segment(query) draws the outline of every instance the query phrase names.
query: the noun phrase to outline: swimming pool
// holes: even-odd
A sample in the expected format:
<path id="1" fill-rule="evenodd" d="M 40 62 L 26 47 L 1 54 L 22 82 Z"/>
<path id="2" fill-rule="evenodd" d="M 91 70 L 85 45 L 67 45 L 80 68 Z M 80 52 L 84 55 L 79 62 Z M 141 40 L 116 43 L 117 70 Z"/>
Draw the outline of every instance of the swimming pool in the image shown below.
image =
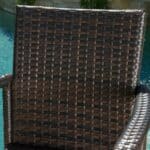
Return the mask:
<path id="1" fill-rule="evenodd" d="M 0 75 L 13 72 L 12 71 L 13 57 L 13 43 L 14 39 L 13 38 L 15 26 L 15 16 L 4 11 L 0 10 Z M 141 73 L 141 82 L 149 86 L 150 88 L 150 28 L 148 28 L 146 32 L 146 38 L 144 51 L 143 56 L 142 68 Z M 3 105 L 1 89 L 0 91 L 0 150 L 2 150 L 4 149 L 3 142 L 4 142 L 3 135 L 3 112 L 2 105 Z M 150 150 L 150 143 L 148 144 L 147 145 L 147 149 L 149 149 Z M 149 140 L 147 141 L 150 141 L 150 131 L 148 136 Z"/>
<path id="2" fill-rule="evenodd" d="M 146 31 L 145 38 L 144 48 L 143 57 L 142 63 L 141 74 L 140 78 L 142 83 L 145 84 L 150 87 L 150 27 L 148 27 Z M 147 137 L 148 144 L 147 142 L 147 150 L 150 150 L 150 129 Z"/>
<path id="3" fill-rule="evenodd" d="M 0 11 L 0 75 L 8 73 L 11 73 L 12 71 L 13 53 L 13 39 L 14 29 L 15 19 L 14 15 L 12 15 L 8 13 L 1 10 Z M 3 140 L 4 142 L 3 135 L 3 108 L 2 93 L 0 88 L 0 150 L 2 150 L 4 149 Z"/>

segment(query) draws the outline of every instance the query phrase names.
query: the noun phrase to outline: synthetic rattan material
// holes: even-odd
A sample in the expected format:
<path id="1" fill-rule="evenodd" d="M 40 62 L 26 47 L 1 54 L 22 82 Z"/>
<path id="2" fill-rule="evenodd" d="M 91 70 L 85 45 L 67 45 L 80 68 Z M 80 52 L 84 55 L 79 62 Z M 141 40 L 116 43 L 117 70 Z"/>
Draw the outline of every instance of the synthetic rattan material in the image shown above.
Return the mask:
<path id="1" fill-rule="evenodd" d="M 115 146 L 115 150 L 122 150 L 126 149 L 133 150 L 146 150 L 145 145 L 146 143 L 139 142 L 139 141 L 146 140 L 143 136 L 145 136 L 146 135 L 142 133 L 145 132 L 148 130 L 150 119 L 150 91 L 145 93 L 140 92 L 137 96 L 136 101 L 137 101 L 135 105 L 133 115 L 127 126 L 125 131 L 122 134 L 122 135 Z M 145 142 L 147 141 L 142 141 Z"/>
<path id="2" fill-rule="evenodd" d="M 12 142 L 16 142 L 25 144 L 28 143 L 38 145 L 55 145 L 59 147 L 72 148 L 88 149 L 93 150 L 99 149 L 104 150 L 112 149 L 117 139 L 121 133 L 127 122 L 131 113 L 131 108 L 134 101 L 134 89 L 137 82 L 142 48 L 142 43 L 144 12 L 138 10 L 130 11 L 84 10 L 77 10 L 35 7 L 18 7 L 17 12 L 15 54 L 15 60 L 14 75 L 12 97 Z"/>

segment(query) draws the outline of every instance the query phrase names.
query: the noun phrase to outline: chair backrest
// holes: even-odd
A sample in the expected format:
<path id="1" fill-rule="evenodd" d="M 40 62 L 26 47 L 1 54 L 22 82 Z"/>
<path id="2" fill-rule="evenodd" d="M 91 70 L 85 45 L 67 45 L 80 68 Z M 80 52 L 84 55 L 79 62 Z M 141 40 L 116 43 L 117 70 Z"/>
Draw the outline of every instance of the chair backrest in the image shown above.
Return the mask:
<path id="1" fill-rule="evenodd" d="M 67 149 L 77 148 L 94 150 L 99 149 L 104 150 L 112 149 L 115 142 L 130 117 L 132 105 L 134 101 L 134 89 L 137 83 L 143 43 L 142 43 L 144 19 L 144 12 L 140 10 L 86 10 L 64 9 L 53 8 L 18 6 L 17 11 L 15 47 L 15 58 L 12 100 L 12 142 L 27 144 L 44 145 L 52 145 L 58 147 L 64 147 Z"/>

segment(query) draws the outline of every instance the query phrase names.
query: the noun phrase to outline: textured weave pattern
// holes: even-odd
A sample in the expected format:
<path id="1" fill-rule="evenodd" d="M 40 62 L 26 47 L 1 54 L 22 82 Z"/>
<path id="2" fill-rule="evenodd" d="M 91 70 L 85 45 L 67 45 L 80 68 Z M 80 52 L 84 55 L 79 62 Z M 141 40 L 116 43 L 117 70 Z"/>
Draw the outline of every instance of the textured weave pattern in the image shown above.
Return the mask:
<path id="1" fill-rule="evenodd" d="M 41 8 L 21 7 L 17 9 L 16 36 L 15 51 L 14 83 L 12 96 L 13 100 L 12 108 L 12 138 L 13 142 L 25 143 L 29 143 L 37 145 L 56 145 L 56 147 L 64 147 L 67 149 L 76 149 L 105 150 L 112 149 L 117 139 L 128 120 L 131 112 L 131 108 L 134 101 L 134 94 L 133 90 L 136 85 L 140 61 L 142 41 L 144 12 L 140 11 L 115 11 L 69 10 Z"/>

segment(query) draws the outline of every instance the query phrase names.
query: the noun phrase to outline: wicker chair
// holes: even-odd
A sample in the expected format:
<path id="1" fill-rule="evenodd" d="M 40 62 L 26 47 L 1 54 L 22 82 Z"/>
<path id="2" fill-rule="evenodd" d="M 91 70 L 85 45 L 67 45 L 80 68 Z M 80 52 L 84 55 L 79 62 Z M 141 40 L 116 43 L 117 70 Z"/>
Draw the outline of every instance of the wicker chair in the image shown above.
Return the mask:
<path id="1" fill-rule="evenodd" d="M 9 149 L 29 149 L 58 149 L 109 150 L 114 149 L 119 150 L 136 150 L 145 148 L 145 139 L 149 124 L 150 114 L 150 93 L 148 88 L 138 84 L 143 44 L 144 12 L 140 10 L 88 10 L 64 9 L 40 7 L 18 6 L 17 11 L 14 60 L 14 70 L 13 75 L 8 75 L 0 77 L 0 85 L 4 90 L 4 113 L 5 147 Z"/>

